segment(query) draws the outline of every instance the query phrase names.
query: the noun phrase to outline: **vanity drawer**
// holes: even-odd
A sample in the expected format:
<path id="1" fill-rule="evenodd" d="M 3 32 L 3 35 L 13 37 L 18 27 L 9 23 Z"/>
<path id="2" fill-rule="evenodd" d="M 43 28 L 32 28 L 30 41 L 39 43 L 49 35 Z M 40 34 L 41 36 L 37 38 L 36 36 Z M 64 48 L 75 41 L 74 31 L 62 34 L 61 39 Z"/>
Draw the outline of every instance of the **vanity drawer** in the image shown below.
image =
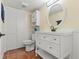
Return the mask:
<path id="1" fill-rule="evenodd" d="M 38 39 L 41 40 L 39 39 L 47 40 L 51 42 L 59 44 L 60 38 L 59 36 L 55 36 L 46 34 L 40 35 L 42 34 L 38 35 Z"/>
<path id="2" fill-rule="evenodd" d="M 59 55 L 59 45 L 58 45 L 54 43 L 52 43 L 46 40 L 37 40 L 37 46 L 49 53 L 53 55 L 58 57 Z"/>
<path id="3" fill-rule="evenodd" d="M 38 36 L 38 39 L 48 39 L 48 38 L 46 34 L 38 34 L 37 38 Z"/>
<path id="4" fill-rule="evenodd" d="M 49 43 L 49 45 L 47 47 L 47 51 L 51 54 L 57 57 L 59 57 L 59 48 L 60 50 L 59 45 L 57 45 L 53 43 Z"/>
<path id="5" fill-rule="evenodd" d="M 47 35 L 48 39 L 48 41 L 53 42 L 57 44 L 61 43 L 60 42 L 60 37 L 58 36 Z"/>

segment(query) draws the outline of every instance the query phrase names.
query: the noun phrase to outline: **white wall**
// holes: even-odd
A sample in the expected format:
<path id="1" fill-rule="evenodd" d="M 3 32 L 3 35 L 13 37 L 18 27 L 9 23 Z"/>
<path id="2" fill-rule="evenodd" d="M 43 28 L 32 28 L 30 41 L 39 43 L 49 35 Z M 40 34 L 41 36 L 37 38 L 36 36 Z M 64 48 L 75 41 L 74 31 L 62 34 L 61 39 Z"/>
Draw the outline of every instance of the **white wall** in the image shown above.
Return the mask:
<path id="1" fill-rule="evenodd" d="M 23 41 L 29 39 L 30 39 L 32 31 L 31 33 L 30 17 L 30 12 L 17 9 L 5 6 L 5 23 L 3 25 L 3 33 L 7 34 L 4 36 L 6 37 L 2 37 L 3 41 L 2 40 L 3 45 L 2 43 L 3 48 L 1 49 L 5 50 L 9 50 L 18 48 L 23 47 Z"/>

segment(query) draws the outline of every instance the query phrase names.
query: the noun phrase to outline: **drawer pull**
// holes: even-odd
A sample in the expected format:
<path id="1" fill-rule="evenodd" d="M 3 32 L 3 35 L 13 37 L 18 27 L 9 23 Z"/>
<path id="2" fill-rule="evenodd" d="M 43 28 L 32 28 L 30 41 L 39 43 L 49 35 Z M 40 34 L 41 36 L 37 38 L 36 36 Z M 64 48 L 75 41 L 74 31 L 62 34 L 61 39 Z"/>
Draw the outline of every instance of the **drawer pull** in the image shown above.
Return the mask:
<path id="1" fill-rule="evenodd" d="M 52 49 L 52 47 L 49 47 L 49 49 Z"/>
<path id="2" fill-rule="evenodd" d="M 56 40 L 55 38 L 54 40 Z"/>
<path id="3" fill-rule="evenodd" d="M 39 44 L 41 44 L 40 41 Z"/>
<path id="4" fill-rule="evenodd" d="M 47 37 L 44 36 L 43 38 L 45 39 Z"/>

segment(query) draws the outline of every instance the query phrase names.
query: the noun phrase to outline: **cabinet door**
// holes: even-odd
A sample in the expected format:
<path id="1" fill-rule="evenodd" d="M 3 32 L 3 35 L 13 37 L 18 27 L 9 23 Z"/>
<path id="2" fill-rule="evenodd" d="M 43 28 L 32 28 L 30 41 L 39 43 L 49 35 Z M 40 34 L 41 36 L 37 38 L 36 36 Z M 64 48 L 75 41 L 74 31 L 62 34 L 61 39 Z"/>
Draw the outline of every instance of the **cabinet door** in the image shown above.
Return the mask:
<path id="1" fill-rule="evenodd" d="M 52 42 L 48 42 L 50 41 L 39 39 L 41 40 L 37 40 L 37 46 L 42 49 L 49 53 L 50 54 L 55 55 L 53 56 L 59 57 L 59 45 Z"/>

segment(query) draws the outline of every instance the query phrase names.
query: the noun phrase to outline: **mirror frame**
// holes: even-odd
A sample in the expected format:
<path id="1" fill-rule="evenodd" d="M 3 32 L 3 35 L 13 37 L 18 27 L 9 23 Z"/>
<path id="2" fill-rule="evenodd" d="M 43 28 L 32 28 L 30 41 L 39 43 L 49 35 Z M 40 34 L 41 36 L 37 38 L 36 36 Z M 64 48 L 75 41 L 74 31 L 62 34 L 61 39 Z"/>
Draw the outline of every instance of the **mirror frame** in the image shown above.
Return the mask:
<path id="1" fill-rule="evenodd" d="M 49 11 L 48 16 L 48 23 L 51 28 L 51 24 L 49 20 L 49 16 L 50 10 L 52 7 L 53 6 L 58 4 L 62 6 L 60 7 L 62 7 L 64 11 L 64 15 L 62 16 L 62 20 L 63 19 L 59 25 L 55 26 L 57 29 L 62 25 L 67 17 L 67 11 L 66 7 L 62 4 L 61 3 L 57 3 L 53 5 L 52 3 L 52 5 L 48 7 L 48 13 Z"/>

